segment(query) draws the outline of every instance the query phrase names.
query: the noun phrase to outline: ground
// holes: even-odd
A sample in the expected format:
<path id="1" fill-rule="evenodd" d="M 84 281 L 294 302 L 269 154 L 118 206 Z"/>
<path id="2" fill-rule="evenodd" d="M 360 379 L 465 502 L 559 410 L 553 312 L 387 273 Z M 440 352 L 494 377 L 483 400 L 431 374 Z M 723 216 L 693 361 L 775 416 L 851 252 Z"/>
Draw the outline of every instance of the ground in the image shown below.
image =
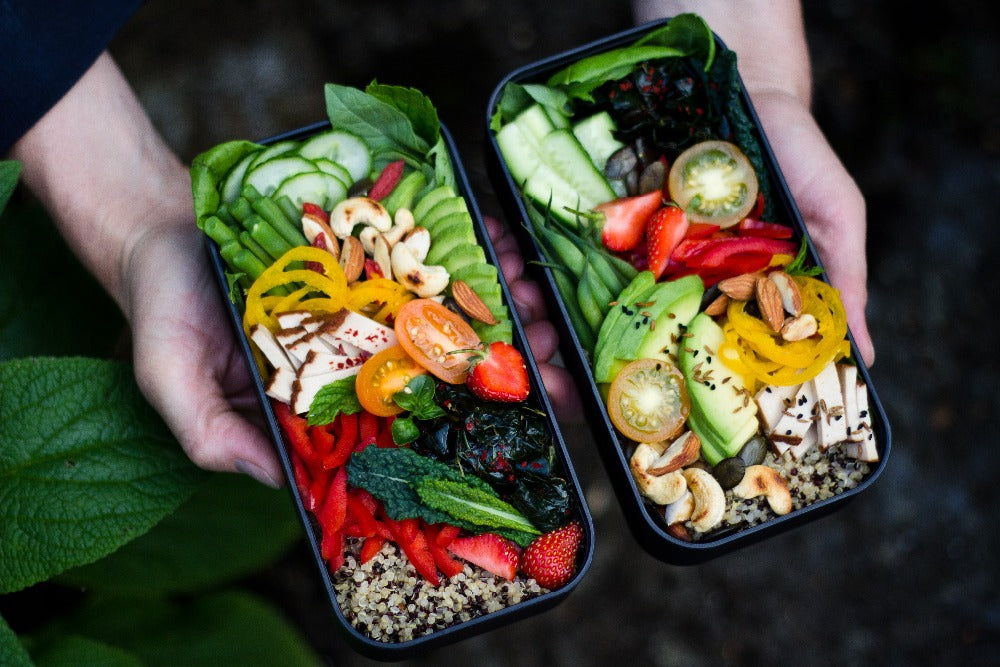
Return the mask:
<path id="1" fill-rule="evenodd" d="M 994 229 L 1000 170 L 997 20 L 984 0 L 957 0 L 928 9 L 897 1 L 877 3 L 843 0 L 806 5 L 806 16 L 815 73 L 815 111 L 825 132 L 866 195 L 869 216 L 870 324 L 879 356 L 871 374 L 892 426 L 892 456 L 875 486 L 831 516 L 696 567 L 667 566 L 641 550 L 626 526 L 588 430 L 567 425 L 566 438 L 596 523 L 598 546 L 591 572 L 567 599 L 553 610 L 413 660 L 413 664 L 594 665 L 628 662 L 662 665 L 766 664 L 989 664 L 1000 647 L 997 498 L 1000 371 L 995 324 L 1000 298 L 995 262 L 1000 245 Z M 433 99 L 454 136 L 484 213 L 502 214 L 484 168 L 485 117 L 489 94 L 504 75 L 518 66 L 630 26 L 628 3 L 592 0 L 570 3 L 487 0 L 247 3 L 150 0 L 116 39 L 113 50 L 165 137 L 185 159 L 224 139 L 265 137 L 323 119 L 322 84 L 328 81 L 362 85 L 373 79 L 420 88 Z M 330 664 L 367 665 L 341 641 L 305 553 L 296 553 L 259 582 L 288 612 Z"/>

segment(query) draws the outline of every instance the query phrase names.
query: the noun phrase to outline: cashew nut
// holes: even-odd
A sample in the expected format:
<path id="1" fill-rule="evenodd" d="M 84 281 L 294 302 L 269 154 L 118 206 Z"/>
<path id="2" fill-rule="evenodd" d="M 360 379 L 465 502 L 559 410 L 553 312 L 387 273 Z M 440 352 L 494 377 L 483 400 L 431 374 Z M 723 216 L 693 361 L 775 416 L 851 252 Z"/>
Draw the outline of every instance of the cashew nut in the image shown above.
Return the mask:
<path id="1" fill-rule="evenodd" d="M 431 239 L 429 231 L 423 227 L 416 227 L 408 232 L 402 241 L 408 246 L 416 259 L 421 262 L 425 259 L 429 251 L 431 243 Z"/>
<path id="2" fill-rule="evenodd" d="M 351 235 L 355 226 L 360 224 L 369 225 L 382 232 L 388 231 L 392 226 L 392 217 L 381 203 L 366 197 L 353 197 L 340 201 L 330 213 L 330 226 L 336 236 L 342 239 Z"/>
<path id="3" fill-rule="evenodd" d="M 396 211 L 392 228 L 385 233 L 386 238 L 390 245 L 393 245 L 403 238 L 405 235 L 415 227 L 415 220 L 411 211 L 405 208 L 401 208 Z"/>
<path id="4" fill-rule="evenodd" d="M 365 226 L 359 233 L 357 237 L 361 243 L 364 250 L 367 255 L 373 255 L 375 250 L 375 239 L 382 234 L 378 229 L 372 226 Z"/>
<path id="5" fill-rule="evenodd" d="M 733 493 L 741 499 L 749 499 L 764 495 L 773 511 L 780 516 L 786 514 L 792 510 L 792 501 L 787 481 L 774 469 L 762 464 L 758 464 L 747 467 L 740 483 L 732 489 Z"/>
<path id="6" fill-rule="evenodd" d="M 450 275 L 443 266 L 427 266 L 418 261 L 409 247 L 404 243 L 397 243 L 392 248 L 390 257 L 392 272 L 396 280 L 410 291 L 421 297 L 431 297 L 443 292 L 449 283 Z"/>
<path id="7" fill-rule="evenodd" d="M 648 472 L 649 466 L 661 455 L 657 448 L 647 443 L 639 443 L 630 459 L 630 469 L 641 494 L 658 505 L 668 505 L 680 499 L 686 491 L 687 485 L 681 471 L 676 471 L 661 475 L 653 475 Z"/>
<path id="8" fill-rule="evenodd" d="M 693 496 L 694 502 L 694 508 L 690 519 L 695 530 L 702 532 L 708 531 L 722 520 L 726 507 L 725 493 L 720 485 L 710 473 L 699 468 L 687 468 L 682 473 Z"/>

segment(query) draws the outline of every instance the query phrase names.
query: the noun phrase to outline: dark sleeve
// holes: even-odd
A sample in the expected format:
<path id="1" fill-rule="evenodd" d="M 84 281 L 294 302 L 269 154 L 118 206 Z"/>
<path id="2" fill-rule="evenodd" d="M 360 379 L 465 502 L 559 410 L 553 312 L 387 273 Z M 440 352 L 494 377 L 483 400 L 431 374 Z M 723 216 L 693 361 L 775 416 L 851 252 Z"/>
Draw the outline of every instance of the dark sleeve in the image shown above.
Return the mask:
<path id="1" fill-rule="evenodd" d="M 75 0 L 0 0 L 0 122 L 0 157 L 25 133 L 73 86 L 106 47 L 119 29 L 141 4 L 141 0 L 111 0 L 97 1 Z"/>

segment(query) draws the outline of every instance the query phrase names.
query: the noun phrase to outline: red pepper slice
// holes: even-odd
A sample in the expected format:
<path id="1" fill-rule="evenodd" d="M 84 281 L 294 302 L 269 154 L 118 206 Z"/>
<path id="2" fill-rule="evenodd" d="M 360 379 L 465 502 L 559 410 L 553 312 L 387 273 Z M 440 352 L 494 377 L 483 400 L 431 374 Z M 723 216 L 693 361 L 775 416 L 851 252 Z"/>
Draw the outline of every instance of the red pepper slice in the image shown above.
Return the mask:
<path id="1" fill-rule="evenodd" d="M 310 502 L 317 507 L 322 507 L 327 498 L 328 491 L 331 481 L 331 473 L 321 465 L 313 469 L 313 478 L 310 490 L 311 495 Z"/>
<path id="2" fill-rule="evenodd" d="M 386 165 L 380 173 L 373 184 L 368 193 L 368 197 L 377 201 L 382 199 L 389 195 L 399 182 L 402 177 L 405 164 L 403 160 L 397 160 Z"/>
<path id="3" fill-rule="evenodd" d="M 340 413 L 336 418 L 333 425 L 334 435 L 336 439 L 334 447 L 323 460 L 323 467 L 329 469 L 336 469 L 346 464 L 357 445 L 357 428 L 358 418 L 356 414 L 351 415 Z"/>
<path id="4" fill-rule="evenodd" d="M 371 537 L 378 534 L 377 520 L 368 505 L 352 491 L 348 494 L 347 503 L 347 511 L 349 516 L 353 517 L 357 524 L 358 537 Z"/>
<path id="5" fill-rule="evenodd" d="M 369 561 L 377 555 L 386 541 L 386 539 L 381 537 L 376 536 L 366 538 L 361 548 L 360 555 L 360 562 L 363 564 Z"/>
<path id="6" fill-rule="evenodd" d="M 328 563 L 331 572 L 336 572 L 345 561 L 345 537 L 343 531 L 330 531 L 324 533 L 321 542 L 321 555 Z"/>
<path id="7" fill-rule="evenodd" d="M 446 547 L 457 537 L 460 531 L 460 527 L 446 524 L 440 524 L 440 528 L 436 537 L 436 542 L 439 546 Z"/>
<path id="8" fill-rule="evenodd" d="M 362 449 L 370 444 L 375 442 L 381 429 L 381 419 L 377 416 L 365 410 L 362 410 L 359 417 L 359 433 L 358 448 Z"/>
<path id="9" fill-rule="evenodd" d="M 753 236 L 780 239 L 790 239 L 793 235 L 793 230 L 789 227 L 782 224 L 762 221 L 748 217 L 740 222 L 738 227 L 740 235 L 747 236 Z"/>
<path id="10" fill-rule="evenodd" d="M 308 424 L 307 419 L 293 413 L 289 405 L 283 402 L 274 400 L 272 405 L 275 416 L 287 438 L 292 449 L 301 459 L 309 470 L 314 470 L 320 459 L 314 449 L 308 433 Z"/>
<path id="11" fill-rule="evenodd" d="M 435 586 L 439 584 L 439 579 L 436 566 L 425 537 L 421 531 L 416 530 L 411 540 L 406 538 L 403 528 L 403 522 L 397 522 L 385 516 L 385 522 L 393 535 L 393 539 L 400 547 L 417 572 Z"/>
<path id="12" fill-rule="evenodd" d="M 765 200 L 763 192 L 758 192 L 756 203 L 747 216 L 754 219 L 760 218 L 763 214 L 765 207 Z"/>
<path id="13" fill-rule="evenodd" d="M 424 529 L 424 533 L 428 546 L 434 560 L 436 566 L 448 579 L 463 571 L 464 565 L 460 562 L 452 557 L 445 547 L 436 542 L 441 531 L 439 530 L 447 524 L 425 524 Z"/>
<path id="14" fill-rule="evenodd" d="M 376 446 L 380 448 L 392 448 L 397 446 L 392 436 L 392 425 L 395 419 L 395 415 L 382 419 L 383 427 L 376 436 Z"/>
<path id="15" fill-rule="evenodd" d="M 690 222 L 684 237 L 686 239 L 700 239 L 709 237 L 721 229 L 719 225 L 708 223 L 694 222 Z"/>
<path id="16" fill-rule="evenodd" d="M 797 245 L 787 240 L 758 237 L 736 237 L 727 239 L 714 239 L 710 241 L 711 245 L 700 253 L 697 258 L 698 266 L 705 267 L 720 268 L 724 266 L 728 258 L 738 254 L 751 253 L 772 255 L 777 254 L 790 254 L 794 255 L 797 250 Z"/>
<path id="17" fill-rule="evenodd" d="M 309 511 L 315 511 L 319 504 L 312 495 L 311 490 L 311 477 L 307 469 L 305 464 L 294 450 L 290 454 L 293 471 L 294 482 L 304 505 Z"/>
<path id="18" fill-rule="evenodd" d="M 324 534 L 332 532 L 342 532 L 346 518 L 348 501 L 347 488 L 347 467 L 340 467 L 334 475 L 327 492 L 326 497 L 317 515 L 317 519 L 322 529 Z"/>
<path id="19" fill-rule="evenodd" d="M 309 427 L 309 432 L 310 440 L 318 456 L 325 457 L 333 449 L 335 442 L 335 437 L 326 426 L 314 426 Z"/>

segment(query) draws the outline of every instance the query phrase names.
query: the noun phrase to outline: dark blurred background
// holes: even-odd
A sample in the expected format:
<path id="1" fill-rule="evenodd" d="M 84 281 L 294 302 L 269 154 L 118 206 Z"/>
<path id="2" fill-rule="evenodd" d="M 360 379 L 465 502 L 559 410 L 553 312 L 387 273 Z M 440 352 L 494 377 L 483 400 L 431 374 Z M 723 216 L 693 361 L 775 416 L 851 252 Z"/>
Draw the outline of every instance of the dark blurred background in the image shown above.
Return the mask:
<path id="1" fill-rule="evenodd" d="M 997 481 L 1000 477 L 1000 374 L 996 323 L 1000 305 L 998 218 L 1000 159 L 998 20 L 986 0 L 921 3 L 842 1 L 805 3 L 815 74 L 815 110 L 821 125 L 867 196 L 869 209 L 870 323 L 878 354 L 872 377 L 893 426 L 893 446 L 888 468 L 874 486 L 835 514 L 700 566 L 666 566 L 641 550 L 628 531 L 587 429 L 567 427 L 566 438 L 593 513 L 599 542 L 593 567 L 579 587 L 556 609 L 416 659 L 417 664 L 559 665 L 877 664 L 996 664 L 1000 657 L 1000 615 Z M 322 84 L 331 81 L 362 86 L 371 80 L 418 87 L 431 97 L 454 136 L 484 213 L 502 214 L 485 169 L 485 107 L 496 82 L 516 67 L 631 26 L 629 3 L 588 0 L 569 3 L 469 0 L 349 3 L 290 0 L 286 2 L 149 0 L 113 43 L 113 51 L 169 144 L 187 160 L 215 143 L 236 138 L 260 139 L 325 118 Z M 251 583 L 275 600 L 330 664 L 367 665 L 340 640 L 309 556 L 302 549 Z"/>

